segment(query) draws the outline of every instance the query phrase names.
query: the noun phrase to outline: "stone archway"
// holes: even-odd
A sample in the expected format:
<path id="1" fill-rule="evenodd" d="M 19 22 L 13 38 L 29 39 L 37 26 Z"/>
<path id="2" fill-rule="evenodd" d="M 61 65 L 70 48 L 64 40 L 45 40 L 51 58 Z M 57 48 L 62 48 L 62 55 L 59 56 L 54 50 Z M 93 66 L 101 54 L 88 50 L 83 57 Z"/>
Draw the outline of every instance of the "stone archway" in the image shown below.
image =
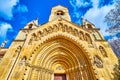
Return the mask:
<path id="1" fill-rule="evenodd" d="M 39 49 L 38 53 L 36 53 L 34 54 L 34 58 L 30 62 L 36 66 L 32 66 L 32 68 L 30 68 L 29 72 L 28 76 L 29 75 L 27 79 L 30 80 L 54 80 L 54 74 L 57 73 L 60 75 L 61 74 L 65 74 L 66 76 L 66 80 L 95 80 L 95 77 L 93 71 L 92 66 L 87 54 L 86 54 L 84 49 L 73 41 L 72 42 L 69 38 L 65 38 L 62 36 L 59 36 L 55 37 L 45 41 L 41 46 Z M 55 72 L 55 69 L 58 67 L 62 67 L 62 70 L 59 70 Z M 55 66 L 59 64 L 62 66 Z"/>

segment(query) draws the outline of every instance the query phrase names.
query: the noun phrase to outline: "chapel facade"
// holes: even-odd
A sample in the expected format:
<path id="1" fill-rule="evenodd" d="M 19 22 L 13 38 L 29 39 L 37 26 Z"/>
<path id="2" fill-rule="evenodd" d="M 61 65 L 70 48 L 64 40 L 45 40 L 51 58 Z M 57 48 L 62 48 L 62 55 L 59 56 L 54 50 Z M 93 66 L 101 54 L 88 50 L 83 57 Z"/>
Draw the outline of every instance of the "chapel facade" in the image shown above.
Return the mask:
<path id="1" fill-rule="evenodd" d="M 0 64 L 0 80 L 113 80 L 114 78 L 114 67 L 117 63 L 117 58 L 107 41 L 102 37 L 104 36 L 100 33 L 100 29 L 95 27 L 95 25 L 90 22 L 86 20 L 82 19 L 82 25 L 78 25 L 74 23 L 71 22 L 71 19 L 67 8 L 60 5 L 57 6 L 52 8 L 51 14 L 48 22 L 42 25 L 38 25 L 38 20 L 34 20 L 28 23 L 24 28 L 20 30 L 17 36 L 10 46 L 8 50 L 6 52 Z"/>

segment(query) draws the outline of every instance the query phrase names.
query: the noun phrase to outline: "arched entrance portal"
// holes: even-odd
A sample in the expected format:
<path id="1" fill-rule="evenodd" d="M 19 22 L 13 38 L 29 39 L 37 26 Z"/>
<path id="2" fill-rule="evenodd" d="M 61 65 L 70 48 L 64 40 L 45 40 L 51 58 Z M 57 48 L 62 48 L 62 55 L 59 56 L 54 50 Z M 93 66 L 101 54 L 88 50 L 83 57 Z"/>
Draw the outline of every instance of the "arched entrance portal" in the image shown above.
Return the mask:
<path id="1" fill-rule="evenodd" d="M 82 49 L 80 45 L 73 41 L 68 39 L 69 38 L 59 37 L 55 37 L 57 38 L 50 39 L 45 41 L 44 44 L 41 45 L 37 52 L 33 54 L 34 56 L 31 61 L 32 63 L 33 64 L 37 66 L 34 66 L 34 70 L 32 65 L 32 67 L 29 72 L 28 80 L 95 80 L 95 78 L 92 67 L 91 63 L 88 57 L 87 53 L 85 53 L 84 49 Z"/>

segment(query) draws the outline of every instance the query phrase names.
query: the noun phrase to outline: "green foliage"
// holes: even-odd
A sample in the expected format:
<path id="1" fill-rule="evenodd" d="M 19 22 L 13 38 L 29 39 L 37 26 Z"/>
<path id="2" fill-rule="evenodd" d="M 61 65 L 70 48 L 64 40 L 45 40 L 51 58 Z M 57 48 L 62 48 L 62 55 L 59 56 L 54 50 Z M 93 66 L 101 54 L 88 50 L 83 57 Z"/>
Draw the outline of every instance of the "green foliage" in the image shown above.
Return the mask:
<path id="1" fill-rule="evenodd" d="M 115 71 L 114 75 L 114 79 L 116 80 L 120 80 L 120 58 L 118 58 L 118 65 L 115 65 L 114 71 Z"/>
<path id="2" fill-rule="evenodd" d="M 119 57 L 118 64 L 118 80 L 120 80 L 120 59 Z"/>

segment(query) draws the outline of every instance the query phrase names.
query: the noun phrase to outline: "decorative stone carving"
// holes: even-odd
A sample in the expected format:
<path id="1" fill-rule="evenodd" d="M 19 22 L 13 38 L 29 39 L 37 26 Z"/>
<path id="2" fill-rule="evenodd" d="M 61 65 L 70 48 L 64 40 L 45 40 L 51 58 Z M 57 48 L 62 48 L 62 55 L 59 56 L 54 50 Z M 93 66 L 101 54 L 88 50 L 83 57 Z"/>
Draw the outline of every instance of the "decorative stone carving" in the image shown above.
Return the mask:
<path id="1" fill-rule="evenodd" d="M 59 66 L 55 69 L 58 70 L 63 70 L 65 69 L 61 66 Z"/>
<path id="2" fill-rule="evenodd" d="M 104 57 L 108 57 L 107 54 L 107 53 L 103 47 L 101 46 L 100 45 L 99 49 L 101 53 Z"/>
<path id="3" fill-rule="evenodd" d="M 37 37 L 40 38 L 42 33 L 43 32 L 39 31 L 37 33 Z"/>
<path id="4" fill-rule="evenodd" d="M 73 33 L 72 27 L 69 27 L 68 29 L 68 33 L 71 33 L 72 35 L 72 31 Z"/>
<path id="5" fill-rule="evenodd" d="M 98 55 L 95 55 L 94 58 L 94 64 L 99 68 L 103 68 L 103 63 L 101 59 Z"/>
<path id="6" fill-rule="evenodd" d="M 44 29 L 43 30 L 43 34 L 45 37 L 48 33 L 48 32 L 46 28 Z"/>
<path id="7" fill-rule="evenodd" d="M 76 29 L 74 29 L 74 35 L 77 36 L 78 36 L 78 30 Z"/>
<path id="8" fill-rule="evenodd" d="M 53 27 L 53 31 L 56 32 L 58 31 L 58 29 L 57 25 L 54 24 Z"/>
<path id="9" fill-rule="evenodd" d="M 37 36 L 34 32 L 32 35 L 35 41 L 37 40 Z"/>
<path id="10" fill-rule="evenodd" d="M 53 32 L 53 30 L 51 26 L 49 27 L 48 28 L 48 32 L 51 33 Z"/>
<path id="11" fill-rule="evenodd" d="M 19 64 L 19 66 L 23 66 L 21 65 L 25 64 L 27 58 L 26 57 L 25 55 L 21 60 Z"/>
<path id="12" fill-rule="evenodd" d="M 67 32 L 68 28 L 68 27 L 65 23 L 64 28 L 64 32 Z"/>
<path id="13" fill-rule="evenodd" d="M 58 23 L 59 29 L 61 32 L 62 30 L 63 24 L 62 23 Z"/>

